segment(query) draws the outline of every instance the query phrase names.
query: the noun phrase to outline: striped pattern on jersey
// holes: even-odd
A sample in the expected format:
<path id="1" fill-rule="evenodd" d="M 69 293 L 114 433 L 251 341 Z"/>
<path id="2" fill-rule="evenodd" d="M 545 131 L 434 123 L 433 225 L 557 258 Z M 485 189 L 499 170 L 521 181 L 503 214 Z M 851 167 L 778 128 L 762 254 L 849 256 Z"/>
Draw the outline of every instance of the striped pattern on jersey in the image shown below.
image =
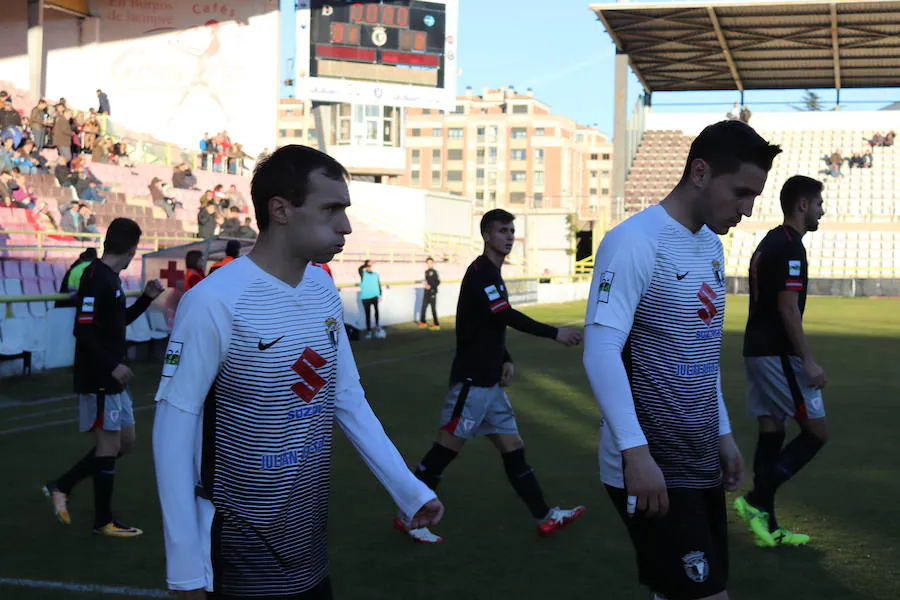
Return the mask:
<path id="1" fill-rule="evenodd" d="M 212 535 L 212 558 L 216 591 L 232 596 L 278 596 L 301 593 L 317 585 L 327 574 L 326 532 L 337 365 L 337 328 L 342 326 L 340 297 L 313 280 L 294 293 L 261 279 L 251 282 L 235 303 L 230 348 L 204 409 L 203 483 L 216 509 Z"/>
<path id="2" fill-rule="evenodd" d="M 725 293 L 722 246 L 716 235 L 705 228 L 693 236 L 678 224 L 664 226 L 658 235 L 655 264 L 651 280 L 636 309 L 633 325 L 623 357 L 629 374 L 637 415 L 653 456 L 664 474 L 668 487 L 705 488 L 719 485 L 721 474 L 718 453 L 719 436 L 717 387 L 722 329 L 725 307 Z"/>

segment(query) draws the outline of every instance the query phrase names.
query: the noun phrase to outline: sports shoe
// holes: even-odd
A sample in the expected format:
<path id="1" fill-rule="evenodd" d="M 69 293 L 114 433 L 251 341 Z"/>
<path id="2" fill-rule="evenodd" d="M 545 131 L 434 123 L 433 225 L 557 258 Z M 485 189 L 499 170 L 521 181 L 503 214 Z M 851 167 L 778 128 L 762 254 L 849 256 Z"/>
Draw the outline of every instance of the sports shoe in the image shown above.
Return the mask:
<path id="1" fill-rule="evenodd" d="M 441 326 L 439 325 L 432 325 L 428 328 L 432 331 L 439 331 L 441 328 Z"/>
<path id="2" fill-rule="evenodd" d="M 385 339 L 386 337 L 386 331 L 382 328 L 379 327 L 375 332 L 374 337 L 377 339 Z"/>
<path id="3" fill-rule="evenodd" d="M 142 535 L 143 531 L 135 527 L 123 525 L 115 521 L 112 521 L 99 528 L 95 528 L 92 532 L 96 535 L 100 535 L 121 538 L 127 538 L 136 537 Z"/>
<path id="4" fill-rule="evenodd" d="M 586 506 L 579 506 L 568 510 L 557 507 L 551 508 L 547 516 L 537 524 L 539 535 L 546 537 L 552 534 L 556 531 L 568 525 L 576 520 L 582 515 L 585 510 Z"/>
<path id="5" fill-rule="evenodd" d="M 405 533 L 413 540 L 418 543 L 429 544 L 435 544 L 443 542 L 443 538 L 433 533 L 427 528 L 408 529 L 406 524 L 398 517 L 394 517 L 394 528 Z"/>
<path id="6" fill-rule="evenodd" d="M 810 536 L 793 532 L 785 528 L 781 527 L 770 533 L 778 547 L 779 546 L 794 546 L 793 547 L 804 546 L 808 544 L 810 540 Z M 756 542 L 757 546 L 764 547 L 768 547 L 758 540 Z"/>
<path id="7" fill-rule="evenodd" d="M 777 545 L 772 533 L 769 530 L 769 516 L 767 512 L 758 509 L 748 502 L 744 496 L 735 499 L 733 505 L 737 514 L 746 524 L 755 537 L 755 544 L 760 547 L 774 547 Z"/>
<path id="8" fill-rule="evenodd" d="M 423 322 L 419 322 L 418 324 L 418 328 L 421 329 L 425 329 L 427 326 L 428 328 L 427 323 Z"/>
<path id="9" fill-rule="evenodd" d="M 365 335 L 364 336 L 365 339 L 373 339 L 374 337 L 374 332 L 370 330 L 371 331 L 366 331 Z"/>
<path id="10" fill-rule="evenodd" d="M 67 503 L 68 495 L 60 491 L 53 482 L 49 482 L 42 487 L 42 491 L 45 496 L 51 499 L 56 517 L 60 523 L 67 525 L 71 525 L 71 519 Z"/>

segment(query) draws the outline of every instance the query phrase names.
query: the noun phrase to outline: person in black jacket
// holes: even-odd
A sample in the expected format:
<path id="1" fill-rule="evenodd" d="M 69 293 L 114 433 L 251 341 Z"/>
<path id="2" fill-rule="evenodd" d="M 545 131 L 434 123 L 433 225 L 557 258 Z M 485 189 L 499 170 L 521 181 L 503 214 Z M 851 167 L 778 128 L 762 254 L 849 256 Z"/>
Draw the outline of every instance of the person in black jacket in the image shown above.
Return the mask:
<path id="1" fill-rule="evenodd" d="M 418 328 L 423 328 L 427 327 L 426 316 L 426 310 L 430 305 L 433 321 L 432 330 L 439 330 L 440 326 L 437 314 L 436 305 L 437 292 L 440 284 L 440 278 L 437 271 L 433 268 L 434 262 L 432 258 L 428 257 L 426 261 L 427 268 L 425 274 L 425 286 L 422 303 Z"/>
<path id="2" fill-rule="evenodd" d="M 484 252 L 468 268 L 461 285 L 456 316 L 456 353 L 451 367 L 450 388 L 443 407 L 440 429 L 432 446 L 415 468 L 415 476 L 435 490 L 446 468 L 456 457 L 468 440 L 478 436 L 487 436 L 501 454 L 507 478 L 534 518 L 539 534 L 546 537 L 579 518 L 584 510 L 583 505 L 568 510 L 548 507 L 534 472 L 526 462 L 523 441 L 519 434 L 514 411 L 504 390 L 511 382 L 514 374 L 514 365 L 505 344 L 506 326 L 532 335 L 554 340 L 567 347 L 581 343 L 581 331 L 569 328 L 557 328 L 534 320 L 511 307 L 508 292 L 500 271 L 507 255 L 511 252 L 515 237 L 514 216 L 507 211 L 495 209 L 483 214 L 480 227 L 484 243 Z M 397 517 L 393 525 L 420 543 L 436 543 L 443 540 L 425 528 L 412 529 Z"/>
<path id="3" fill-rule="evenodd" d="M 71 524 L 67 503 L 68 496 L 77 483 L 89 475 L 93 476 L 95 516 L 94 533 L 114 537 L 134 537 L 142 534 L 141 529 L 121 524 L 113 518 L 111 506 L 116 458 L 133 448 L 135 436 L 133 406 L 126 387 L 134 375 L 126 363 L 126 326 L 138 318 L 165 289 L 158 280 L 148 281 L 143 293 L 131 307 L 127 307 L 119 275 L 129 265 L 135 254 L 142 231 L 137 223 L 129 219 L 117 218 L 108 226 L 102 257 L 91 262 L 84 272 L 78 290 L 75 332 L 74 390 L 79 399 L 80 430 L 94 432 L 95 447 L 66 473 L 45 485 L 43 491 L 52 501 L 56 517 L 64 524 Z"/>

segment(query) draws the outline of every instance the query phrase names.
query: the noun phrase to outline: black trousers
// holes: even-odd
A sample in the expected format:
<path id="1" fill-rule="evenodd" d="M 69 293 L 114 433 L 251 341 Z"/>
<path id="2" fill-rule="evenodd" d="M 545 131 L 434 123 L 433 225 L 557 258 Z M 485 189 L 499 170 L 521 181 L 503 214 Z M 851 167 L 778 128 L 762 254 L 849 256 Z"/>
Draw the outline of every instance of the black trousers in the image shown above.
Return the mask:
<path id="1" fill-rule="evenodd" d="M 426 309 L 430 306 L 431 308 L 432 318 L 435 325 L 439 325 L 439 322 L 436 310 L 436 292 L 429 290 L 425 290 L 423 296 L 419 321 L 422 323 L 426 323 Z"/>
<path id="2" fill-rule="evenodd" d="M 378 298 L 371 298 L 362 300 L 365 315 L 367 332 L 371 330 L 371 309 L 374 308 L 375 320 L 376 328 L 380 326 L 380 319 L 378 302 Z"/>

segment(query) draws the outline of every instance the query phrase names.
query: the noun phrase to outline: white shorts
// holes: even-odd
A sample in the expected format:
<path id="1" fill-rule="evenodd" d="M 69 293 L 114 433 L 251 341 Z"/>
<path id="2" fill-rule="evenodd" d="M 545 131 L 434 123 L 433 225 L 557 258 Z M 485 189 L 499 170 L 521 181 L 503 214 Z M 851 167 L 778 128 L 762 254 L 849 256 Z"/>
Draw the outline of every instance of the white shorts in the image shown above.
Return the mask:
<path id="1" fill-rule="evenodd" d="M 106 431 L 118 431 L 127 426 L 134 426 L 135 422 L 132 399 L 126 390 L 120 393 L 112 394 L 99 393 L 95 394 L 79 394 L 79 413 L 80 431 L 85 432 L 99 429 Z"/>
<path id="2" fill-rule="evenodd" d="M 445 400 L 441 418 L 440 428 L 461 439 L 470 439 L 476 436 L 496 434 L 518 434 L 518 429 L 515 414 L 504 389 L 499 385 L 484 387 L 475 386 L 465 382 L 452 385 Z"/>

